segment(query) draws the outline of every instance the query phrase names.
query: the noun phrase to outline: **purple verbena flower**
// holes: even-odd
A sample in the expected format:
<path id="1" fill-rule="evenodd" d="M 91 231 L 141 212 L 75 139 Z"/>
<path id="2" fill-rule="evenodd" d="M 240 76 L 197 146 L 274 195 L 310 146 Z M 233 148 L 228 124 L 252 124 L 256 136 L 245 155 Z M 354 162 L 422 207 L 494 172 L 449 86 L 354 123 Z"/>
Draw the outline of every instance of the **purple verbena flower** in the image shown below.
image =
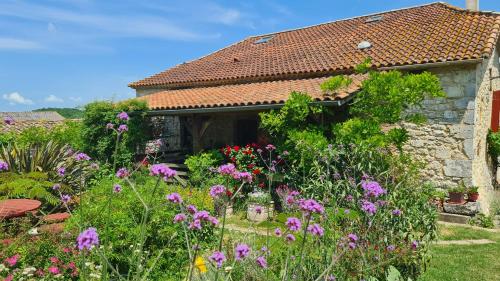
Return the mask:
<path id="1" fill-rule="evenodd" d="M 112 123 L 107 123 L 106 125 L 106 129 L 113 129 L 114 128 L 114 124 Z"/>
<path id="2" fill-rule="evenodd" d="M 274 230 L 274 234 L 278 237 L 280 237 L 282 234 L 282 230 L 279 228 L 277 228 Z"/>
<path id="3" fill-rule="evenodd" d="M 392 211 L 392 215 L 396 216 L 400 216 L 402 212 L 401 211 L 400 209 L 395 209 Z"/>
<path id="4" fill-rule="evenodd" d="M 221 185 L 215 185 L 211 187 L 209 192 L 210 196 L 214 199 L 219 198 L 220 196 L 225 194 L 226 190 L 225 186 Z"/>
<path id="5" fill-rule="evenodd" d="M 0 161 L 0 171 L 7 171 L 9 169 L 9 165 L 5 162 L 4 161 Z"/>
<path id="6" fill-rule="evenodd" d="M 364 191 L 364 193 L 366 197 L 372 197 L 376 198 L 380 196 L 381 195 L 386 193 L 386 190 L 382 188 L 378 182 L 374 181 L 368 181 L 364 180 L 361 185 Z"/>
<path id="7" fill-rule="evenodd" d="M 98 163 L 94 162 L 95 163 L 91 163 L 90 168 L 94 170 L 99 170 L 99 168 L 100 168 Z"/>
<path id="8" fill-rule="evenodd" d="M 316 201 L 313 199 L 309 199 L 301 201 L 299 205 L 302 210 L 303 211 L 309 213 L 316 213 L 320 214 L 324 213 L 324 207 Z"/>
<path id="9" fill-rule="evenodd" d="M 125 112 L 120 112 L 117 116 L 117 118 L 124 121 L 128 121 L 129 119 L 129 117 L 127 113 Z"/>
<path id="10" fill-rule="evenodd" d="M 122 190 L 122 186 L 118 184 L 115 184 L 113 187 L 113 192 L 118 193 L 120 193 Z"/>
<path id="11" fill-rule="evenodd" d="M 238 261 L 240 261 L 247 257 L 250 253 L 250 249 L 248 245 L 246 244 L 238 244 L 235 248 L 235 259 Z"/>
<path id="12" fill-rule="evenodd" d="M 201 222 L 200 220 L 193 220 L 189 225 L 189 229 L 194 230 L 200 230 L 202 229 Z"/>
<path id="13" fill-rule="evenodd" d="M 78 153 L 74 157 L 76 161 L 87 161 L 91 159 L 88 155 L 82 152 Z"/>
<path id="14" fill-rule="evenodd" d="M 189 213 L 192 214 L 196 213 L 197 212 L 197 208 L 193 205 L 188 205 L 186 208 Z"/>
<path id="15" fill-rule="evenodd" d="M 257 214 L 261 214 L 263 209 L 262 206 L 258 205 L 256 206 L 255 207 L 255 211 Z"/>
<path id="16" fill-rule="evenodd" d="M 196 212 L 193 216 L 193 219 L 198 220 L 203 220 L 208 221 L 210 217 L 209 212 L 205 210 L 201 210 L 203 211 Z"/>
<path id="17" fill-rule="evenodd" d="M 188 218 L 187 217 L 185 214 L 181 213 L 177 214 L 174 217 L 174 222 L 177 223 L 184 221 Z"/>
<path id="18" fill-rule="evenodd" d="M 294 217 L 289 217 L 287 220 L 286 224 L 289 230 L 292 231 L 296 231 L 300 230 L 301 226 L 301 222 L 298 218 Z"/>
<path id="19" fill-rule="evenodd" d="M 80 233 L 77 239 L 77 246 L 79 250 L 81 250 L 85 249 L 90 250 L 94 247 L 99 245 L 99 238 L 95 228 L 89 228 Z"/>
<path id="20" fill-rule="evenodd" d="M 123 124 L 119 125 L 119 126 L 117 130 L 119 133 L 127 132 L 128 130 L 128 126 L 126 124 Z"/>
<path id="21" fill-rule="evenodd" d="M 217 268 L 220 268 L 225 260 L 226 260 L 224 253 L 217 251 L 216 251 L 208 258 L 212 261 L 216 263 Z"/>
<path id="22" fill-rule="evenodd" d="M 294 242 L 296 239 L 294 235 L 292 234 L 287 234 L 285 238 L 287 242 Z"/>
<path id="23" fill-rule="evenodd" d="M 318 224 L 313 224 L 309 226 L 308 226 L 307 230 L 312 234 L 318 236 L 322 236 L 324 235 L 324 231 L 323 227 L 322 227 Z"/>
<path id="24" fill-rule="evenodd" d="M 258 258 L 257 256 L 256 262 L 258 266 L 262 268 L 266 268 L 268 267 L 266 258 L 263 256 L 259 256 Z"/>
<path id="25" fill-rule="evenodd" d="M 153 176 L 159 176 L 163 177 L 165 181 L 177 175 L 177 172 L 166 165 L 164 164 L 155 164 L 150 167 L 150 175 Z"/>
<path id="26" fill-rule="evenodd" d="M 222 165 L 218 168 L 218 172 L 223 175 L 232 175 L 236 172 L 236 168 L 235 167 L 232 163 L 227 163 L 229 164 Z"/>
<path id="27" fill-rule="evenodd" d="M 57 169 L 57 173 L 60 177 L 64 177 L 65 175 L 65 171 L 66 171 L 65 167 L 60 167 Z"/>
<path id="28" fill-rule="evenodd" d="M 130 175 L 129 171 L 125 168 L 121 168 L 117 171 L 116 176 L 117 177 L 121 179 L 128 177 Z"/>
<path id="29" fill-rule="evenodd" d="M 376 213 L 377 209 L 376 205 L 371 202 L 367 200 L 362 200 L 362 203 L 361 207 L 364 212 L 370 215 L 374 215 Z"/>
<path id="30" fill-rule="evenodd" d="M 387 251 L 391 252 L 395 250 L 395 246 L 393 245 L 388 245 L 386 249 L 387 249 Z"/>
<path id="31" fill-rule="evenodd" d="M 70 195 L 64 194 L 62 195 L 61 196 L 61 201 L 65 204 L 67 204 L 71 199 Z"/>
<path id="32" fill-rule="evenodd" d="M 349 242 L 348 245 L 350 249 L 355 249 L 356 247 L 356 243 L 352 242 Z"/>
<path id="33" fill-rule="evenodd" d="M 250 183 L 252 183 L 253 179 L 253 177 L 251 173 L 247 172 L 238 172 L 240 173 L 235 173 L 235 179 L 240 180 L 243 182 Z"/>
<path id="34" fill-rule="evenodd" d="M 219 224 L 219 222 L 217 218 L 212 216 L 209 216 L 208 221 L 214 226 L 215 226 Z"/>
<path id="35" fill-rule="evenodd" d="M 60 189 L 61 187 L 61 185 L 59 184 L 54 184 L 52 188 L 55 192 L 56 191 Z"/>
<path id="36" fill-rule="evenodd" d="M 348 239 L 352 242 L 354 242 L 358 241 L 358 236 L 356 234 L 352 233 L 351 233 L 347 235 Z"/>
<path id="37" fill-rule="evenodd" d="M 173 203 L 179 204 L 183 201 L 181 197 L 178 193 L 172 193 L 166 196 L 167 200 Z"/>

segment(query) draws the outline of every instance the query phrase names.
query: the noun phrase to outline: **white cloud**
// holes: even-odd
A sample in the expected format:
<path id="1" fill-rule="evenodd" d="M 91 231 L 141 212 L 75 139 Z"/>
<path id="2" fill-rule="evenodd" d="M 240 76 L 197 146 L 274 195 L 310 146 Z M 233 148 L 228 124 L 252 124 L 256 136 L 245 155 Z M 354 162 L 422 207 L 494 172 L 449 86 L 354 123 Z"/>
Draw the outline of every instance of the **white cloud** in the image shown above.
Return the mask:
<path id="1" fill-rule="evenodd" d="M 51 94 L 50 96 L 49 94 L 49 96 L 45 98 L 45 102 L 58 103 L 63 103 L 64 101 L 64 100 L 56 96 Z"/>
<path id="2" fill-rule="evenodd" d="M 33 101 L 29 99 L 24 97 L 17 92 L 13 92 L 13 93 L 3 95 L 3 99 L 9 101 L 12 105 L 16 104 L 20 104 L 29 105 L 33 104 Z"/>
<path id="3" fill-rule="evenodd" d="M 32 41 L 25 40 L 13 38 L 0 37 L 0 49 L 9 49 L 24 50 L 28 50 L 39 49 L 42 47 L 39 43 Z"/>

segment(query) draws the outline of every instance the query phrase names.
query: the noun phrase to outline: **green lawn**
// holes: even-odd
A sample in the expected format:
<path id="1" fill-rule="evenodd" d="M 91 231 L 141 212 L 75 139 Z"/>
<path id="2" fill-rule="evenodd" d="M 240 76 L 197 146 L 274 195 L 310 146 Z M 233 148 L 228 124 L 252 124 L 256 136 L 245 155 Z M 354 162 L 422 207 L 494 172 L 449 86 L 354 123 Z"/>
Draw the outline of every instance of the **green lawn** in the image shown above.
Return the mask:
<path id="1" fill-rule="evenodd" d="M 440 235 L 439 240 L 446 240 L 485 239 L 496 241 L 496 244 L 458 246 L 460 245 L 433 245 L 431 249 L 432 257 L 430 265 L 427 270 L 419 279 L 419 281 L 460 281 L 464 280 L 479 281 L 500 281 L 500 233 L 455 226 L 439 226 Z"/>

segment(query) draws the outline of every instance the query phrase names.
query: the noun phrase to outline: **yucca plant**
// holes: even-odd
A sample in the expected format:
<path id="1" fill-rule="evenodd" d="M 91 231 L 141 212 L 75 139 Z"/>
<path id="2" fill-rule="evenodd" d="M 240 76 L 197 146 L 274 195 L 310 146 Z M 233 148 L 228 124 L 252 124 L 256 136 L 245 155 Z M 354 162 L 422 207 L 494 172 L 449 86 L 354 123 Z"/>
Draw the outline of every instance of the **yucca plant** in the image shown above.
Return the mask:
<path id="1" fill-rule="evenodd" d="M 89 174 L 90 168 L 88 163 L 75 161 L 73 156 L 74 152 L 69 145 L 57 143 L 58 142 L 51 141 L 41 144 L 33 144 L 27 147 L 20 147 L 15 144 L 11 144 L 3 148 L 0 154 L 0 159 L 8 164 L 11 171 L 19 173 L 42 172 L 48 173 L 50 178 L 56 178 L 56 172 L 59 167 L 64 167 L 66 171 L 66 175 L 64 178 L 64 182 L 74 187 L 80 186 L 76 179 L 84 177 Z"/>

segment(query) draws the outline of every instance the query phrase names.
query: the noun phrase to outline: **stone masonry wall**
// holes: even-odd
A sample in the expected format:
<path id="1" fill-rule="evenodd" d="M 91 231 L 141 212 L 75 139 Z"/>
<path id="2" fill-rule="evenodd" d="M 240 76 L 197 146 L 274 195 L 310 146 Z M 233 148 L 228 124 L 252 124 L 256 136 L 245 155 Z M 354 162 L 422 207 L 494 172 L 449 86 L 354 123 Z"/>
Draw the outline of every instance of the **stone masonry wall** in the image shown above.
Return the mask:
<path id="1" fill-rule="evenodd" d="M 463 180 L 468 184 L 472 183 L 472 144 L 474 129 L 474 111 L 476 88 L 476 66 L 450 67 L 429 70 L 439 77 L 444 90 L 447 94 L 447 98 L 439 98 L 424 100 L 422 109 L 410 110 L 410 113 L 423 113 L 427 118 L 427 123 L 418 125 L 408 123 L 402 124 L 408 131 L 411 137 L 404 149 L 414 155 L 417 160 L 421 160 L 427 164 L 424 175 L 429 180 L 443 187 L 452 186 Z"/>
<path id="2" fill-rule="evenodd" d="M 414 109 L 409 111 L 422 113 L 428 118 L 428 122 L 420 125 L 407 123 L 402 124 L 408 131 L 411 137 L 404 149 L 414 155 L 416 159 L 426 163 L 426 167 L 423 172 L 425 177 L 430 181 L 444 188 L 448 188 L 464 181 L 466 185 L 474 185 L 479 187 L 481 208 L 483 212 L 487 213 L 493 192 L 492 181 L 494 177 L 487 149 L 486 139 L 491 119 L 491 103 L 492 91 L 500 89 L 500 83 L 499 79 L 492 81 L 490 90 L 489 68 L 491 68 L 494 76 L 498 76 L 499 64 L 498 54 L 495 50 L 494 56 L 477 65 L 438 68 L 429 70 L 439 77 L 444 90 L 447 94 L 447 98 L 438 98 L 425 100 L 422 109 Z"/>

